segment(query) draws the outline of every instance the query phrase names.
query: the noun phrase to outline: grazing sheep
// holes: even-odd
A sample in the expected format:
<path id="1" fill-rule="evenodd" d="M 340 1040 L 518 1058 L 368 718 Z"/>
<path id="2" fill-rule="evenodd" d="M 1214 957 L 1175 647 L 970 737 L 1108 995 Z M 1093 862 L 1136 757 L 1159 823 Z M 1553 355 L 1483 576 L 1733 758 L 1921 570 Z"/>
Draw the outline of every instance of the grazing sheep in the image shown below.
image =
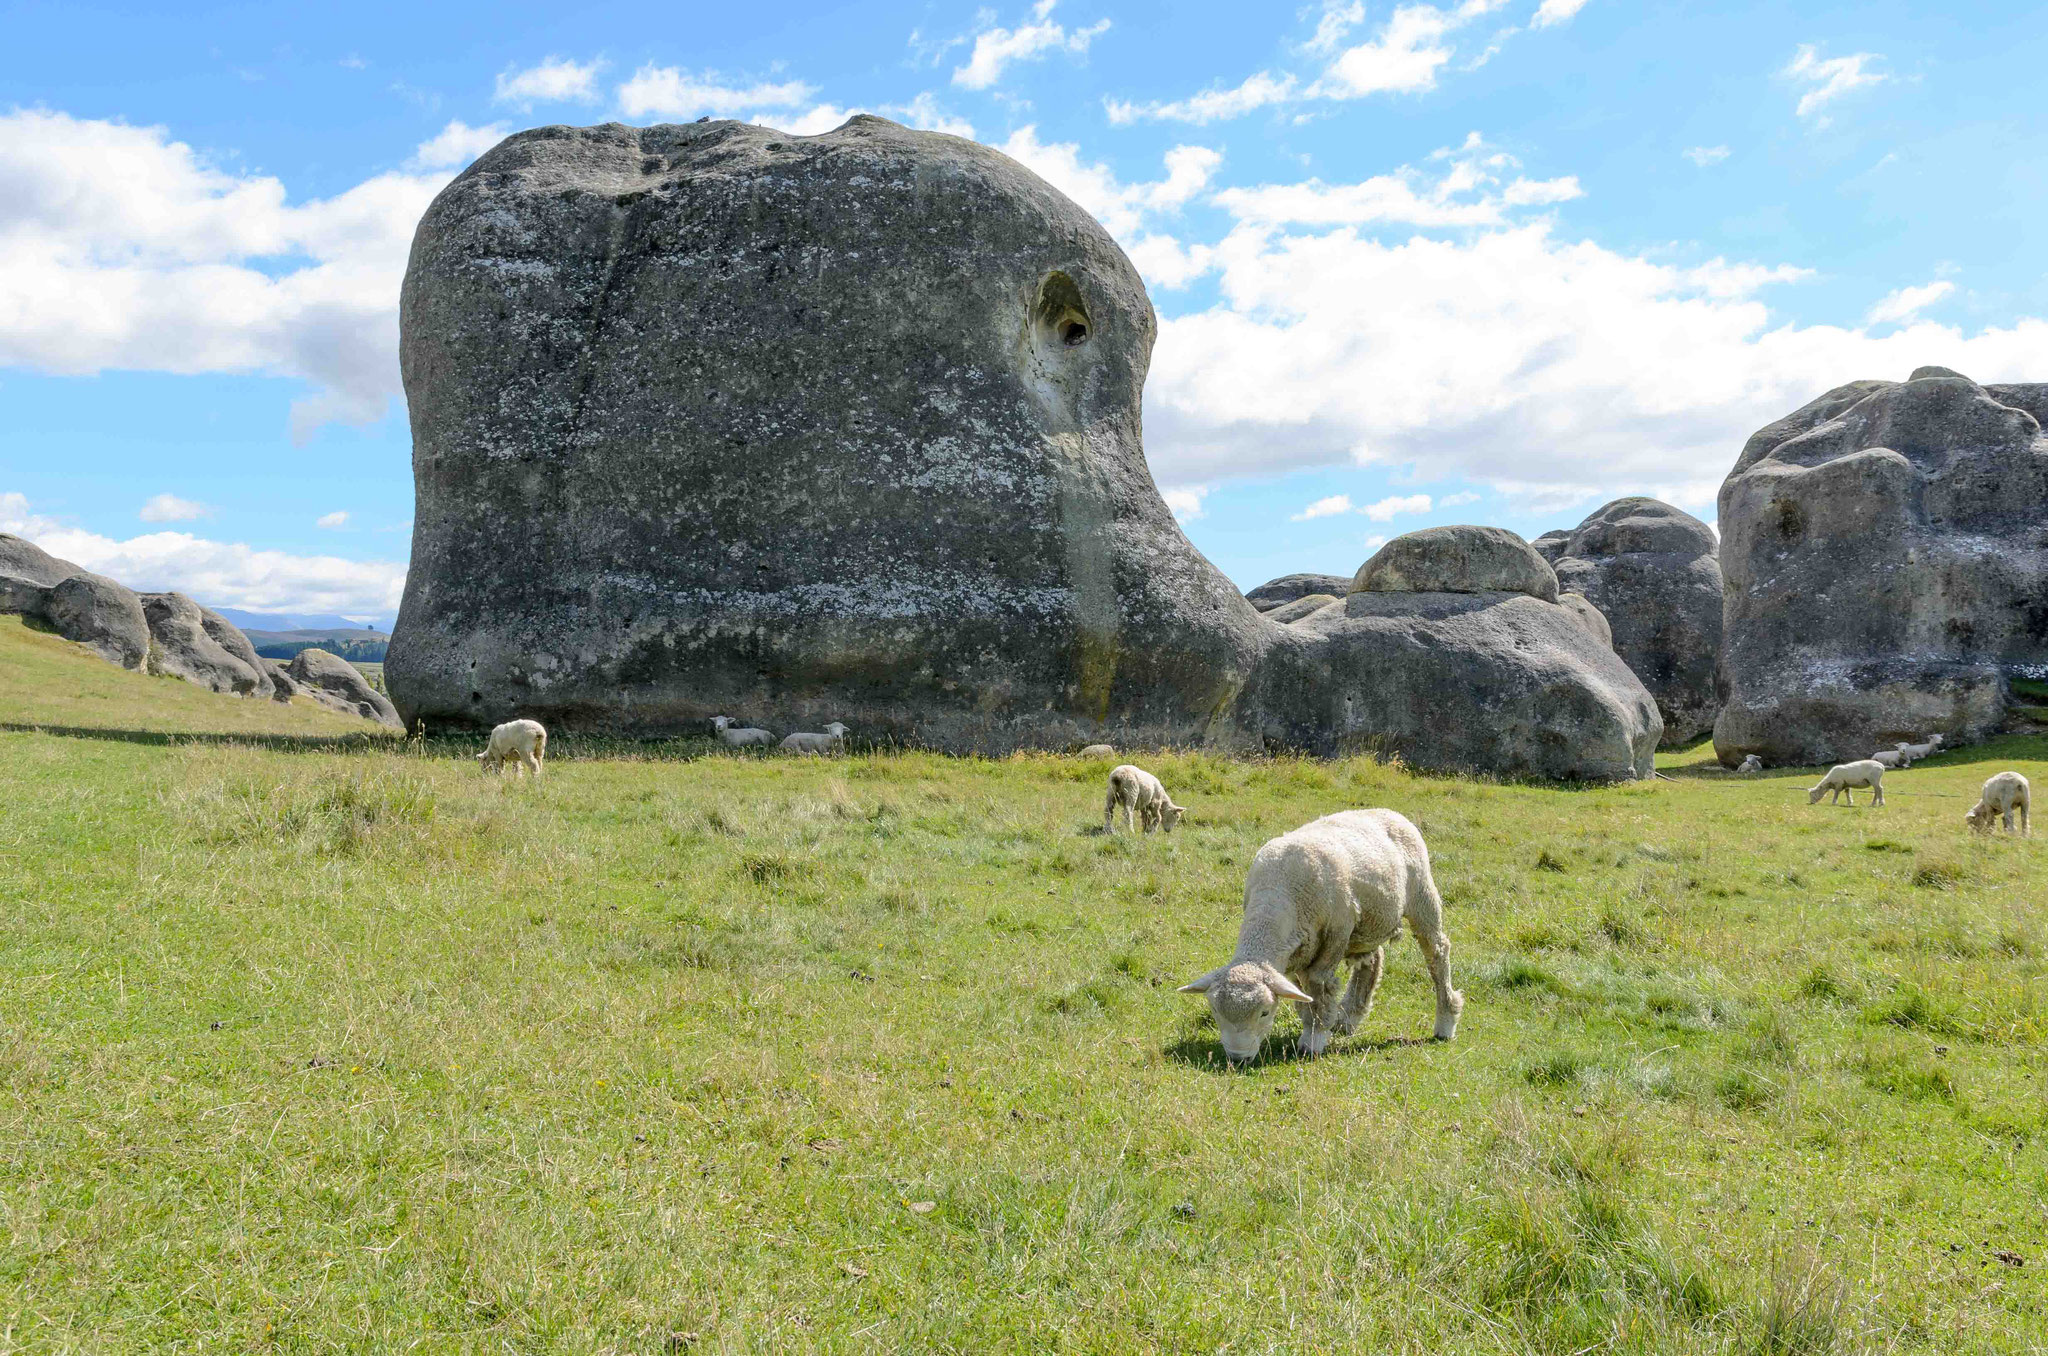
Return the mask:
<path id="1" fill-rule="evenodd" d="M 1453 1040 L 1464 998 L 1450 984 L 1449 943 L 1443 929 L 1442 902 L 1432 878 L 1427 848 L 1416 826 L 1394 810 L 1370 809 L 1333 813 L 1264 844 L 1248 870 L 1242 926 L 1233 960 L 1182 987 L 1181 992 L 1206 994 L 1227 1057 L 1233 1064 L 1253 1058 L 1271 1029 L 1278 1000 L 1289 999 L 1303 1005 L 1299 1051 L 1312 1057 L 1323 1053 L 1332 1034 L 1348 1034 L 1367 1017 L 1384 963 L 1384 944 L 1397 936 L 1404 918 L 1424 955 L 1436 992 L 1435 1038 Z M 1339 1002 L 1335 975 L 1340 962 L 1353 961 L 1348 987 Z"/>
<path id="2" fill-rule="evenodd" d="M 843 749 L 844 739 L 849 727 L 837 721 L 825 725 L 823 733 L 793 733 L 782 740 L 779 747 L 785 751 L 809 755 L 822 755 Z"/>
<path id="3" fill-rule="evenodd" d="M 1745 757 L 1737 769 L 1738 773 L 1748 774 L 1761 772 L 1764 768 L 1759 755 L 1753 753 Z"/>
<path id="4" fill-rule="evenodd" d="M 1825 793 L 1833 792 L 1832 805 L 1846 795 L 1850 806 L 1854 805 L 1852 788 L 1868 786 L 1873 793 L 1872 804 L 1878 806 L 1885 804 L 1881 783 L 1885 765 L 1875 760 L 1865 759 L 1834 766 L 1817 785 L 1809 790 L 1809 804 L 1817 803 Z"/>
<path id="5" fill-rule="evenodd" d="M 1984 783 L 1978 804 L 1966 813 L 1965 817 L 1972 830 L 1989 833 L 1993 820 L 2002 816 L 2003 827 L 2009 832 L 2014 829 L 2014 814 L 2017 809 L 2019 821 L 2019 832 L 2030 837 L 2030 786 L 2028 780 L 2017 772 L 2007 771 L 1993 775 Z"/>
<path id="6" fill-rule="evenodd" d="M 545 729 L 539 722 L 529 719 L 517 719 L 497 725 L 492 731 L 485 750 L 478 755 L 478 761 L 492 771 L 501 773 L 506 762 L 515 762 L 515 776 L 523 778 L 529 767 L 537 778 L 542 775 L 547 736 Z"/>
<path id="7" fill-rule="evenodd" d="M 769 746 L 774 742 L 771 732 L 764 729 L 735 726 L 731 717 L 721 716 L 712 718 L 711 722 L 720 740 L 730 747 Z"/>
<path id="8" fill-rule="evenodd" d="M 1079 750 L 1077 756 L 1083 758 L 1109 757 L 1115 755 L 1116 750 L 1113 745 L 1105 743 L 1097 743 L 1086 746 Z"/>
<path id="9" fill-rule="evenodd" d="M 1109 775 L 1105 809 L 1105 833 L 1113 833 L 1116 810 L 1121 806 L 1125 812 L 1127 831 L 1142 824 L 1144 833 L 1160 827 L 1169 834 L 1185 814 L 1185 808 L 1175 804 L 1156 776 L 1133 765 L 1117 766 Z"/>
<path id="10" fill-rule="evenodd" d="M 1945 737 L 1938 732 L 1929 736 L 1927 742 L 1918 745 L 1902 742 L 1897 745 L 1901 767 L 1910 767 L 1913 762 L 1929 757 L 1939 749 Z"/>

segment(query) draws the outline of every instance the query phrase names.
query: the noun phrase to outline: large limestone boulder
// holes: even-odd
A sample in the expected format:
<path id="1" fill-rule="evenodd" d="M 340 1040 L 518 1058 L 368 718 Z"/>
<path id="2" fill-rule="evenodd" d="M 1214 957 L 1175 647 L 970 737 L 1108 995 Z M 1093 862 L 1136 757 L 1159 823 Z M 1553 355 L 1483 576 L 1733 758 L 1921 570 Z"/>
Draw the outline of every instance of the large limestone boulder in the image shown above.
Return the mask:
<path id="1" fill-rule="evenodd" d="M 1260 613 L 1268 613 L 1306 597 L 1315 595 L 1342 596 L 1350 591 L 1352 580 L 1346 576 L 1312 573 L 1298 573 L 1278 577 L 1247 592 L 1245 597 Z"/>
<path id="2" fill-rule="evenodd" d="M 1655 702 L 1639 680 L 1573 608 L 1558 603 L 1555 578 L 1530 546 L 1512 533 L 1492 528 L 1437 528 L 1389 541 L 1358 573 L 1366 587 L 1287 626 L 1262 666 L 1245 704 L 1263 717 L 1267 741 L 1329 753 L 1361 748 L 1397 755 L 1415 766 L 1522 778 L 1607 781 L 1650 777 L 1662 728 Z M 1395 579 L 1426 581 L 1428 588 L 1390 588 Z"/>
<path id="3" fill-rule="evenodd" d="M 740 123 L 536 129 L 500 143 L 440 194 L 419 225 L 402 296 L 402 361 L 415 441 L 416 510 L 412 565 L 385 672 L 400 711 L 434 726 L 483 725 L 526 714 L 551 725 L 653 733 L 694 730 L 720 712 L 783 729 L 840 718 L 862 734 L 949 748 L 1067 747 L 1105 735 L 1130 745 L 1220 737 L 1260 645 L 1254 610 L 1187 542 L 1154 487 L 1139 444 L 1140 395 L 1157 324 L 1138 273 L 1088 213 L 1013 161 L 976 143 L 858 116 L 836 131 L 807 138 Z"/>
<path id="4" fill-rule="evenodd" d="M 45 593 L 40 613 L 60 636 L 85 644 L 111 662 L 133 671 L 145 668 L 150 651 L 150 630 L 138 595 L 110 579 L 82 571 L 62 580 Z"/>
<path id="5" fill-rule="evenodd" d="M 1177 743 L 1331 750 L 1374 742 L 1419 764 L 1596 780 L 1637 775 L 1655 741 L 1654 708 L 1639 684 L 1554 598 L 1556 579 L 1524 543 L 1432 576 L 1447 593 L 1355 595 L 1289 626 L 1266 619 L 1187 542 L 1154 487 L 1140 445 L 1140 399 L 1156 323 L 1136 270 L 1087 213 L 998 151 L 862 116 L 815 138 L 726 122 L 654 127 L 544 128 L 510 137 L 444 190 L 419 225 L 401 301 L 401 354 L 416 447 L 413 564 L 384 672 L 401 717 L 446 729 L 532 715 L 554 727 L 655 734 L 697 729 L 714 713 L 799 730 L 841 718 L 862 735 L 959 750 Z"/>
<path id="6" fill-rule="evenodd" d="M 53 556 L 33 543 L 14 535 L 0 533 L 0 612 L 39 616 L 47 591 L 65 579 L 84 572 L 81 567 Z"/>
<path id="7" fill-rule="evenodd" d="M 1860 381 L 1836 389 L 1753 435 L 1720 491 L 1721 562 L 1726 578 L 1723 665 L 1728 694 L 1714 733 L 1720 760 L 1731 765 L 1753 752 L 1770 765 L 1831 762 L 1941 731 L 1952 744 L 1983 737 L 2000 726 L 2009 697 L 2008 677 L 2048 675 L 2048 445 L 2040 423 L 2048 414 L 2048 385 L 1982 386 L 1945 368 L 1917 369 L 1906 382 Z"/>
<path id="8" fill-rule="evenodd" d="M 179 592 L 140 594 L 154 649 L 151 660 L 154 671 L 176 676 L 216 692 L 248 696 L 271 696 L 269 671 L 237 627 Z"/>
<path id="9" fill-rule="evenodd" d="M 1361 567 L 1353 583 L 1353 592 L 1515 592 L 1555 603 L 1559 585 L 1554 571 L 1526 541 L 1510 531 L 1494 527 L 1458 525 L 1428 528 L 1406 534 L 1386 543 Z"/>
<path id="10" fill-rule="evenodd" d="M 1723 583 L 1714 533 L 1704 522 L 1667 503 L 1645 497 L 1629 497 L 1610 502 L 1585 519 L 1569 537 L 1553 562 L 1560 588 L 1584 596 L 1606 617 L 1615 650 L 1657 698 L 1667 746 L 1689 744 L 1711 732 L 1719 708 L 1716 675 L 1723 625 Z"/>
<path id="11" fill-rule="evenodd" d="M 1317 593 L 1304 595 L 1292 601 L 1263 613 L 1269 620 L 1283 624 L 1289 624 L 1308 616 L 1326 606 L 1339 600 L 1339 595 L 1328 593 Z"/>
<path id="12" fill-rule="evenodd" d="M 403 728 L 396 709 L 386 696 L 374 688 L 359 670 L 342 658 L 317 648 L 307 648 L 299 651 L 283 669 L 284 678 L 293 693 L 305 695 L 337 711 L 375 721 L 394 728 Z"/>

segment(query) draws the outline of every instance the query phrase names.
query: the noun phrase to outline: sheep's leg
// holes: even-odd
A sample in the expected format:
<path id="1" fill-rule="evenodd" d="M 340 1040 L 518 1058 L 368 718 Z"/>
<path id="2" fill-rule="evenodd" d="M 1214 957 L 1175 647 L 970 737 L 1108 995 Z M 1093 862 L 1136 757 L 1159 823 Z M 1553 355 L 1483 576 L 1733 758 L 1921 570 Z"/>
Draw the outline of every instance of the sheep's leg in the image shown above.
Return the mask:
<path id="1" fill-rule="evenodd" d="M 1115 814 L 1118 807 L 1118 798 L 1113 788 L 1106 796 L 1104 815 L 1104 829 L 1105 835 L 1110 835 L 1115 832 L 1114 828 Z"/>
<path id="2" fill-rule="evenodd" d="M 1871 782 L 1872 798 L 1870 803 L 1874 806 L 1883 806 L 1884 802 L 1881 780 Z"/>
<path id="3" fill-rule="evenodd" d="M 1450 968 L 1450 942 L 1439 926 L 1424 927 L 1424 919 L 1410 917 L 1411 929 L 1424 958 L 1436 992 L 1436 1015 L 1433 1037 L 1441 1041 L 1453 1041 L 1464 1002 L 1463 994 L 1452 987 Z"/>
<path id="4" fill-rule="evenodd" d="M 532 751 L 520 750 L 520 756 L 522 772 L 529 770 L 536 779 L 542 775 L 542 766 L 539 760 Z"/>
<path id="5" fill-rule="evenodd" d="M 2017 806 L 2022 836 L 2031 836 L 2029 818 L 2029 803 L 2023 799 Z"/>
<path id="6" fill-rule="evenodd" d="M 1335 970 L 1333 965 L 1329 970 L 1313 972 L 1307 975 L 1302 987 L 1314 1000 L 1308 1004 L 1297 1004 L 1302 1020 L 1302 1029 L 1297 1048 L 1300 1053 L 1313 1058 L 1321 1055 L 1327 1047 L 1331 1037 L 1336 1009 L 1337 989 Z"/>
<path id="7" fill-rule="evenodd" d="M 1383 970 L 1385 950 L 1383 946 L 1356 960 L 1337 1016 L 1331 1027 L 1333 1033 L 1340 1036 L 1349 1035 L 1361 1025 L 1369 1015 Z"/>

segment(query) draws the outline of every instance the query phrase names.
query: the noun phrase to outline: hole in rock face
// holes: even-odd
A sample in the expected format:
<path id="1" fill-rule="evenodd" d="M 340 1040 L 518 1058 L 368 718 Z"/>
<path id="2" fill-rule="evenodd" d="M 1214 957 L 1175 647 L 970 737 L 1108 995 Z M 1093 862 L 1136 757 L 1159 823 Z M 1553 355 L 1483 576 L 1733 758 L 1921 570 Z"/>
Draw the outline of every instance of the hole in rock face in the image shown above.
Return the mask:
<path id="1" fill-rule="evenodd" d="M 1081 293 L 1072 278 L 1063 272 L 1053 271 L 1042 281 L 1034 308 L 1034 321 L 1043 345 L 1076 348 L 1086 344 L 1092 334 L 1093 325 Z"/>

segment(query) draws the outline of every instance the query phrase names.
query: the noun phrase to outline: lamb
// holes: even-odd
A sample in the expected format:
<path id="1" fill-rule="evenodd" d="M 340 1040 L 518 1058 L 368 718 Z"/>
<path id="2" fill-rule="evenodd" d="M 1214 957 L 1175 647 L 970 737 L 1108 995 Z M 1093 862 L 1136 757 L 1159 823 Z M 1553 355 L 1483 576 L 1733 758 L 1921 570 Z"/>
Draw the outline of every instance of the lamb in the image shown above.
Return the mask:
<path id="1" fill-rule="evenodd" d="M 848 727 L 836 721 L 825 725 L 823 733 L 793 733 L 782 740 L 779 747 L 785 751 L 809 755 L 822 755 L 842 749 Z"/>
<path id="2" fill-rule="evenodd" d="M 1964 814 L 1966 821 L 1974 831 L 1989 833 L 1994 819 L 2002 816 L 2003 827 L 2009 832 L 2014 829 L 2014 814 L 2017 809 L 2021 834 L 2029 836 L 2030 785 L 2027 778 L 2017 772 L 2007 771 L 1993 775 L 1984 783 L 1978 804 Z"/>
<path id="3" fill-rule="evenodd" d="M 515 776 L 523 778 L 529 767 L 537 778 L 542 775 L 547 737 L 545 729 L 539 722 L 529 719 L 517 719 L 497 725 L 492 731 L 485 750 L 478 755 L 478 761 L 492 771 L 501 773 L 506 762 L 515 762 Z"/>
<path id="4" fill-rule="evenodd" d="M 1809 790 L 1809 804 L 1817 803 L 1825 793 L 1834 792 L 1830 803 L 1839 803 L 1840 797 L 1847 796 L 1850 806 L 1854 805 L 1852 788 L 1868 786 L 1873 793 L 1872 805 L 1882 806 L 1884 802 L 1881 781 L 1886 765 L 1873 759 L 1850 762 L 1833 767 L 1819 783 Z"/>
<path id="5" fill-rule="evenodd" d="M 1901 761 L 1905 756 L 1903 751 L 1906 746 L 1901 744 L 1898 748 L 1876 752 L 1870 756 L 1870 761 L 1875 761 L 1888 768 L 1898 768 L 1906 765 Z"/>
<path id="6" fill-rule="evenodd" d="M 732 718 L 723 715 L 712 718 L 711 722 L 720 740 L 730 747 L 767 746 L 774 742 L 771 732 L 759 728 L 735 726 Z"/>
<path id="7" fill-rule="evenodd" d="M 1929 757 L 1939 749 L 1945 737 L 1938 732 L 1929 736 L 1927 742 L 1918 745 L 1902 742 L 1897 745 L 1901 767 L 1910 767 L 1913 762 Z"/>
<path id="8" fill-rule="evenodd" d="M 1160 827 L 1169 834 L 1185 815 L 1185 808 L 1174 803 L 1157 777 L 1133 765 L 1125 764 L 1114 768 L 1109 776 L 1105 807 L 1105 833 L 1113 833 L 1115 813 L 1120 806 L 1124 809 L 1127 831 L 1142 824 L 1144 833 Z"/>
<path id="9" fill-rule="evenodd" d="M 1743 774 L 1756 773 L 1763 771 L 1763 765 L 1758 754 L 1753 753 L 1745 757 L 1736 771 Z"/>
<path id="10" fill-rule="evenodd" d="M 1241 933 L 1232 960 L 1183 986 L 1180 991 L 1206 995 L 1228 1060 L 1234 1064 L 1254 1058 L 1271 1029 L 1278 1000 L 1295 1000 L 1304 1020 L 1297 1049 L 1312 1058 L 1323 1053 L 1332 1034 L 1347 1035 L 1366 1019 L 1383 970 L 1385 944 L 1398 936 L 1404 918 L 1423 953 L 1436 993 L 1435 1039 L 1452 1041 L 1465 1000 L 1451 985 L 1449 942 L 1424 840 L 1410 820 L 1387 808 L 1333 813 L 1264 844 L 1248 871 Z M 1354 963 L 1341 1002 L 1337 999 L 1336 968 L 1347 958 Z"/>

